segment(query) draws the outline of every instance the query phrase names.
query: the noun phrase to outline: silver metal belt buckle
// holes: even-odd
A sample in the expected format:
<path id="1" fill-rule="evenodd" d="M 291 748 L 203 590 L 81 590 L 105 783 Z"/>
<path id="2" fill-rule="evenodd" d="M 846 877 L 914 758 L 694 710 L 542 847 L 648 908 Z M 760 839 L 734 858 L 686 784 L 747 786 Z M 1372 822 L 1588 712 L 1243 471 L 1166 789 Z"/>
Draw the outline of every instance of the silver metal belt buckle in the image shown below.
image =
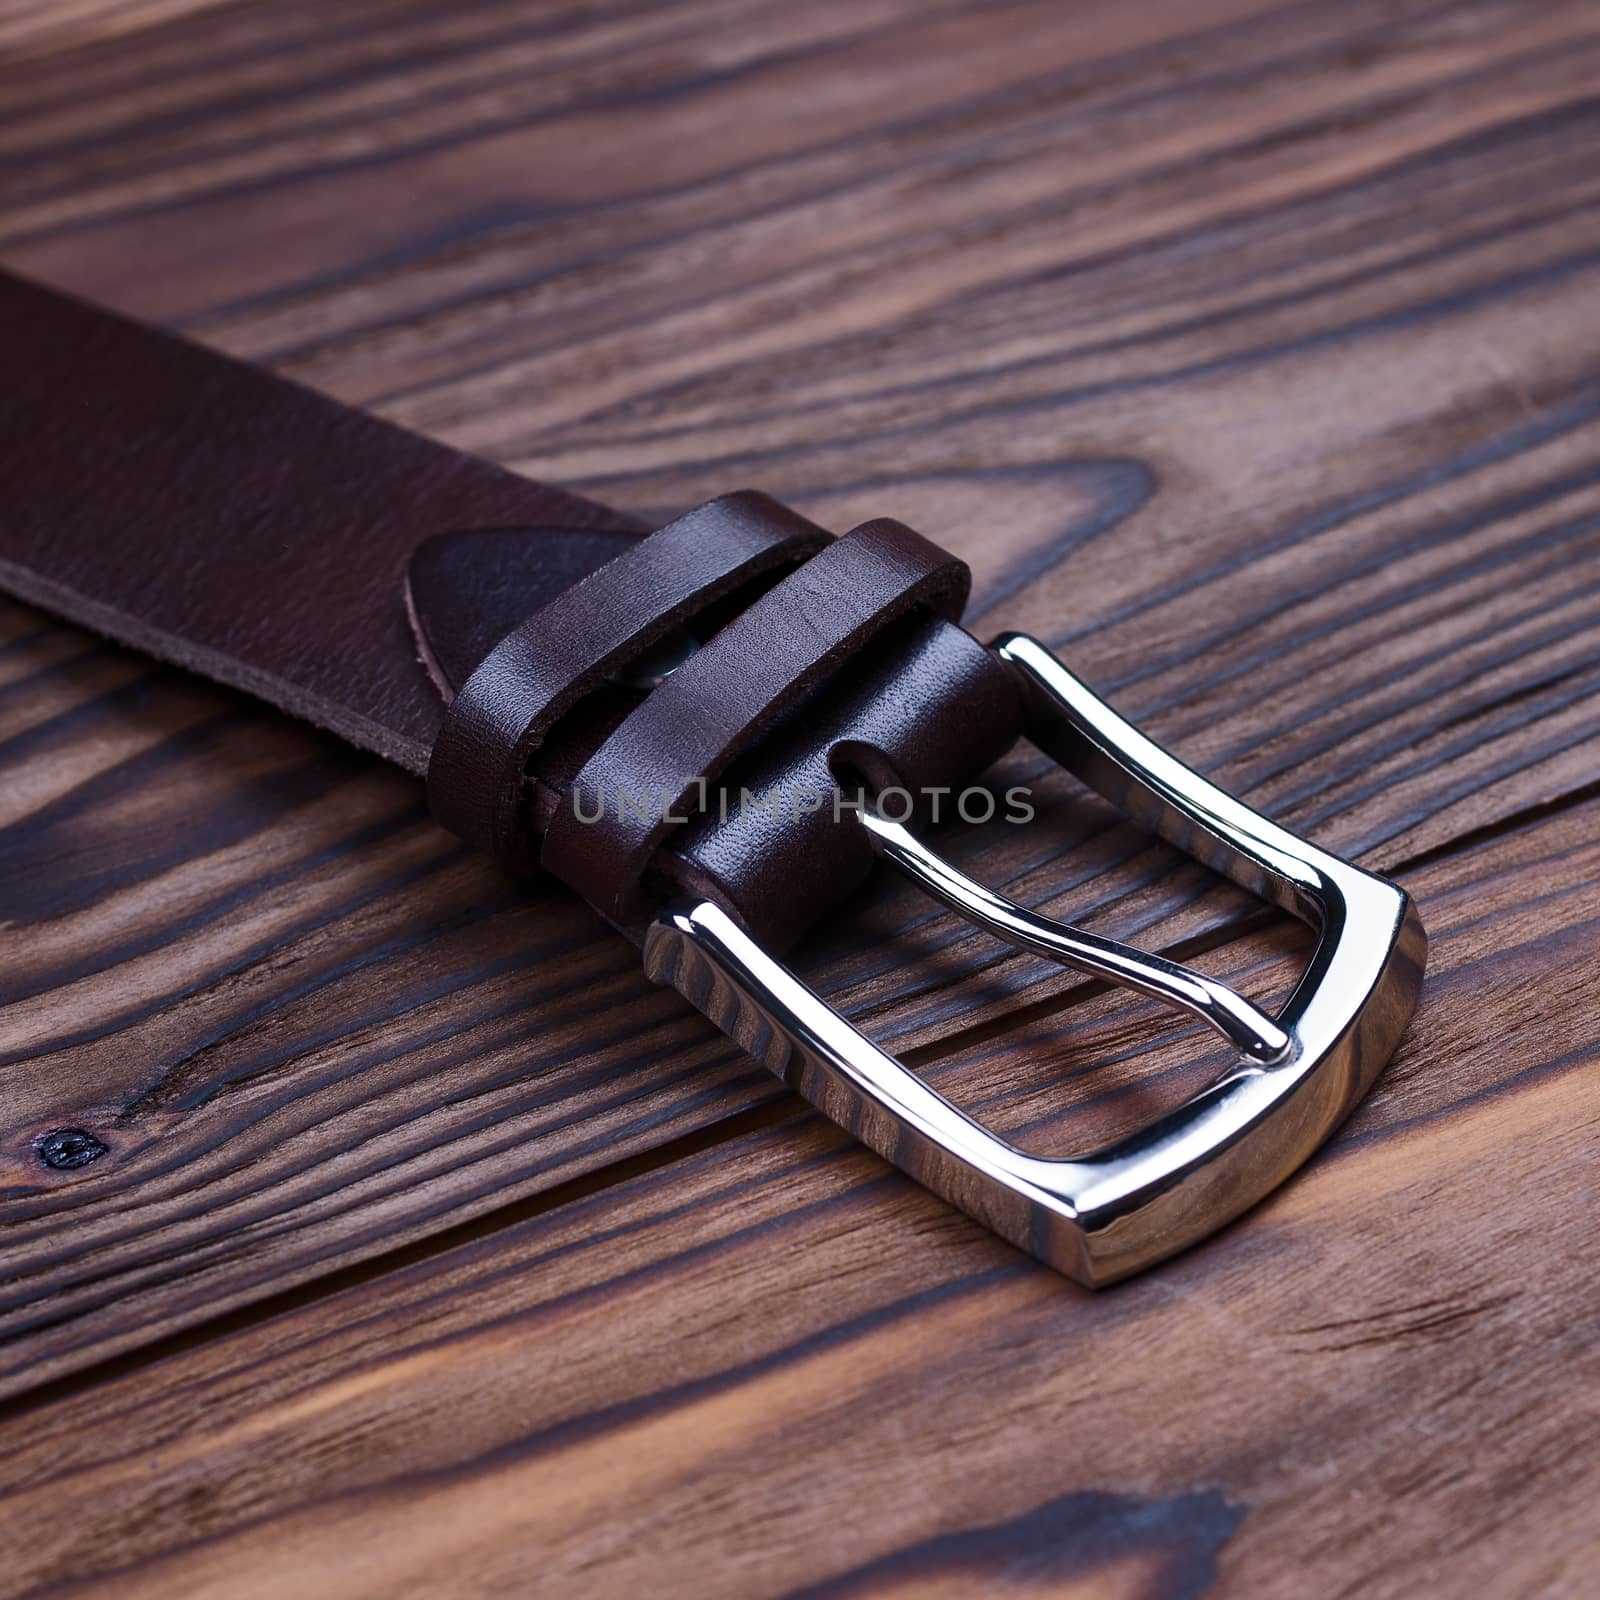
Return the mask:
<path id="1" fill-rule="evenodd" d="M 1006 634 L 991 646 L 1023 679 L 1031 701 L 1028 738 L 1136 821 L 1321 932 L 1309 969 L 1275 1019 L 1211 978 L 1028 911 L 959 873 L 898 824 L 862 813 L 881 853 L 958 912 L 1010 943 L 1186 1007 L 1216 1027 L 1238 1051 L 1240 1060 L 1215 1083 L 1138 1132 L 1084 1155 L 1054 1160 L 1025 1154 L 973 1120 L 871 1041 L 710 902 L 671 906 L 650 927 L 643 950 L 647 975 L 674 988 L 819 1110 L 900 1168 L 1007 1239 L 1085 1285 L 1098 1288 L 1140 1270 L 1203 1238 L 1257 1202 L 1296 1170 L 1349 1113 L 1390 1056 L 1414 1009 L 1426 955 L 1426 935 L 1405 891 L 1304 842 L 1237 801 L 1163 751 L 1092 693 L 1044 646 L 1023 634 Z"/>

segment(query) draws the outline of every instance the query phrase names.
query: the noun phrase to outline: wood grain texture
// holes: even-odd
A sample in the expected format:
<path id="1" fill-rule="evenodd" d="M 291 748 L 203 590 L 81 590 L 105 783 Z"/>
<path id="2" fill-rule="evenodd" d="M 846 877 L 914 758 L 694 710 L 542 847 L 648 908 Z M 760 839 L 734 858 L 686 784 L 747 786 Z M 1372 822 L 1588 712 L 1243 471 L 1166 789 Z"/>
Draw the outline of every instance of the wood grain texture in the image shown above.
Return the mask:
<path id="1" fill-rule="evenodd" d="M 1583 1593 L 1595 1558 L 1597 1290 L 1586 1239 L 1600 1131 L 1591 1082 L 1597 1046 L 1551 1023 L 1600 1001 L 1600 920 L 1591 886 L 1600 863 L 1600 802 L 1592 801 L 1420 869 L 1409 879 L 1434 928 L 1434 965 L 1417 1025 L 1396 1062 L 1326 1154 L 1240 1226 L 1158 1272 L 1091 1296 L 993 1240 L 807 1113 L 104 1384 L 11 1423 L 1 1469 L 0 1536 L 23 1554 L 9 1577 L 17 1594 L 91 1578 L 87 1594 L 415 1593 L 450 1587 L 463 1571 L 481 1589 L 677 1594 L 1198 1593 L 1216 1576 L 1237 1594 Z M 27 1533 L 45 1514 L 64 1515 L 76 1533 L 70 1547 L 39 1545 Z M 1230 945 L 1227 971 L 1276 959 L 1271 941 Z M 1103 1093 L 1098 1072 L 1080 1072 L 1080 1093 Z"/>
<path id="2" fill-rule="evenodd" d="M 748 481 L 833 524 L 898 514 L 973 562 L 980 632 L 1032 628 L 1160 740 L 1287 825 L 1416 885 L 1431 927 L 1476 929 L 1436 958 L 1422 1023 L 1341 1154 L 1208 1250 L 1092 1309 L 808 1121 L 566 895 L 503 882 L 429 825 L 410 781 L 266 712 L 8 605 L 0 610 L 0 1389 L 23 1396 L 14 1439 L 95 1440 L 95 1407 L 144 1431 L 31 1464 L 26 1507 L 96 1504 L 109 1555 L 32 1551 L 19 1585 L 156 1558 L 151 1584 L 226 1586 L 196 1542 L 215 1533 L 245 1588 L 267 1540 L 282 1538 L 310 1588 L 383 1580 L 331 1551 L 323 1498 L 366 1527 L 458 1517 L 462 1544 L 395 1544 L 396 1571 L 550 1541 L 575 1586 L 620 1593 L 654 1549 L 687 1584 L 691 1537 L 723 1559 L 733 1593 L 767 1545 L 785 1552 L 770 1590 L 991 1592 L 1000 1579 L 1051 1591 L 1194 1593 L 1217 1571 L 1290 1585 L 1295 1492 L 1314 1504 L 1329 1586 L 1555 1587 L 1581 1557 L 1570 1442 L 1581 1325 L 1593 1312 L 1563 1231 L 1583 1207 L 1581 1055 L 1594 1039 L 1582 905 L 1600 771 L 1600 109 L 1600 19 L 1588 4 L 1013 3 L 303 4 L 0 9 L 0 260 L 180 328 L 424 430 L 653 517 Z M 1193 1031 L 972 935 L 889 885 L 802 959 L 816 984 L 966 1103 L 1026 1141 L 1061 1149 L 1167 1104 L 1216 1061 Z M 1038 783 L 1041 823 L 949 836 L 967 870 L 1095 928 L 1209 964 L 1265 999 L 1291 980 L 1294 937 L 1020 752 L 1002 778 Z M 343 1373 L 297 1411 L 277 1352 L 332 1341 Z M 38 1137 L 60 1127 L 92 1133 L 108 1153 L 65 1172 L 40 1165 Z M 1283 1333 L 1375 1318 L 1350 1357 Z M 355 1295 L 395 1366 L 332 1332 Z M 472 1328 L 538 1325 L 547 1367 Z M 865 1406 L 861 1448 L 831 1470 L 823 1446 L 854 1414 Z M 637 1518 L 584 1498 L 647 1473 Z M 1265 1370 L 1259 1403 L 1229 1363 L 1229 1330 Z M 1361 1518 L 1397 1501 L 1421 1509 L 1386 1541 Z M 927 1501 L 870 1502 L 874 1464 Z M 542 1310 L 568 1294 L 596 1311 L 581 1330 Z M 856 1319 L 884 1399 L 853 1377 Z M 1482 1190 L 1498 1140 L 1521 1181 Z M 1437 1425 L 1443 1456 L 1431 1466 L 1401 1448 Z M 872 1509 L 848 1538 L 826 1519 L 855 1499 Z"/>

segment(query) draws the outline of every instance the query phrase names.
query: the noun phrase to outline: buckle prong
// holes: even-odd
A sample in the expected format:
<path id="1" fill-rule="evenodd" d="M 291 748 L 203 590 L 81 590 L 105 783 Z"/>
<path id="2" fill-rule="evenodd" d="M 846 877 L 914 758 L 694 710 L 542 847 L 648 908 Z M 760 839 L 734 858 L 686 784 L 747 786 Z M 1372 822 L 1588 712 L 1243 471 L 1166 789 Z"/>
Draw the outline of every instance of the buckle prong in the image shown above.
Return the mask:
<path id="1" fill-rule="evenodd" d="M 1307 921 L 1321 933 L 1308 970 L 1274 1020 L 1202 975 L 1030 912 L 961 874 L 896 824 L 861 813 L 878 848 L 931 894 L 1013 944 L 1147 992 L 1202 1015 L 1241 1048 L 1242 1059 L 1216 1081 L 1149 1125 L 1093 1152 L 1060 1159 L 1028 1155 L 974 1120 L 861 1033 L 711 901 L 670 906 L 646 931 L 644 969 L 655 982 L 671 985 L 814 1105 L 899 1167 L 1019 1246 L 1090 1287 L 1111 1283 L 1193 1244 L 1257 1202 L 1298 1168 L 1348 1114 L 1387 1061 L 1412 1014 L 1426 956 L 1426 935 L 1404 890 L 1295 837 L 1175 760 L 1099 699 L 1038 641 L 1012 633 L 990 647 L 1016 672 L 1030 703 L 1027 736 L 1131 817 L 1229 878 Z"/>
<path id="2" fill-rule="evenodd" d="M 903 825 L 868 809 L 856 812 L 877 850 L 934 898 L 1007 943 L 1187 1010 L 1209 1024 L 1255 1065 L 1270 1065 L 1285 1056 L 1291 1042 L 1286 1031 L 1249 1001 L 1225 985 L 1183 965 L 1031 911 L 967 876 L 920 841 Z"/>

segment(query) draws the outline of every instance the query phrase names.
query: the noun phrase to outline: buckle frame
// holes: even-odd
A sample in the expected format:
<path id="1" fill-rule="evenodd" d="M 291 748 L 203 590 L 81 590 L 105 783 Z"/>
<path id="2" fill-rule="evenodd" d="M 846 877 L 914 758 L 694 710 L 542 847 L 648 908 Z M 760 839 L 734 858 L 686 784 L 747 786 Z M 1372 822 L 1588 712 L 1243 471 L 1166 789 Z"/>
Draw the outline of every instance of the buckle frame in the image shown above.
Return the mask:
<path id="1" fill-rule="evenodd" d="M 1009 632 L 990 646 L 1026 685 L 1029 739 L 1130 817 L 1228 878 L 1318 929 L 1321 937 L 1305 974 L 1275 1019 L 1183 986 L 1190 979 L 1232 995 L 1199 975 L 1027 912 L 956 873 L 907 838 L 873 828 L 878 847 L 932 893 L 1002 938 L 1189 1007 L 1217 1026 L 1241 1049 L 1238 1065 L 1155 1122 L 1094 1151 L 1067 1159 L 1029 1156 L 970 1117 L 869 1039 L 710 901 L 669 906 L 646 931 L 643 963 L 651 980 L 672 987 L 821 1112 L 910 1175 L 1017 1246 L 1088 1287 L 1101 1288 L 1196 1243 L 1256 1203 L 1294 1172 L 1343 1120 L 1386 1064 L 1413 1012 L 1425 962 L 1426 934 L 1407 892 L 1304 841 L 1237 801 L 1155 744 L 1098 698 L 1036 639 Z"/>

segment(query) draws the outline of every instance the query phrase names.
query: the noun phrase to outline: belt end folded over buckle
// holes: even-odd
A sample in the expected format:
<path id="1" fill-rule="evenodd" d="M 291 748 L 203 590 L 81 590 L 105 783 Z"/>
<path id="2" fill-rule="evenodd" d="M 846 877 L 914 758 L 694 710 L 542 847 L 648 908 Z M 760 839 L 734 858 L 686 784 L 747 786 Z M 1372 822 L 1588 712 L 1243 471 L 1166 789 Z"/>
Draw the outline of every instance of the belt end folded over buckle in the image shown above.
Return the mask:
<path id="1" fill-rule="evenodd" d="M 1306 974 L 1275 1019 L 1202 974 L 1028 911 L 959 873 L 898 824 L 863 813 L 878 850 L 934 896 L 1007 942 L 1185 1007 L 1216 1027 L 1240 1053 L 1237 1065 L 1182 1105 L 1126 1138 L 1081 1156 L 1056 1159 L 1027 1155 L 982 1126 L 870 1040 L 709 901 L 669 906 L 648 929 L 643 950 L 647 975 L 679 992 L 809 1102 L 902 1170 L 1021 1248 L 1088 1287 L 1102 1287 L 1173 1255 L 1245 1211 L 1292 1174 L 1344 1119 L 1388 1060 L 1413 1012 L 1425 962 L 1426 936 L 1414 906 L 1403 889 L 1304 842 L 1229 796 L 1156 745 L 1086 688 L 1047 648 L 1027 635 L 1006 634 L 991 645 L 1028 688 L 1028 738 L 1130 817 L 1243 887 L 1313 925 L 1321 937 Z"/>

